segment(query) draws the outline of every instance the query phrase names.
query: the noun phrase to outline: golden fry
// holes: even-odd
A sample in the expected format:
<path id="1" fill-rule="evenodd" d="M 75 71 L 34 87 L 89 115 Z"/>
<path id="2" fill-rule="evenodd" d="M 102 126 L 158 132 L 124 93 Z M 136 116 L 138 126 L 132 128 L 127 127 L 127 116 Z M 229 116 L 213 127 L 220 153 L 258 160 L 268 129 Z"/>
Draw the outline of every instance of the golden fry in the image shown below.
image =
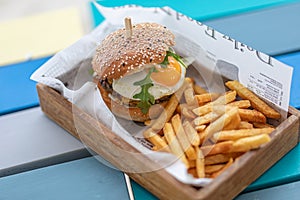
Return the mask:
<path id="1" fill-rule="evenodd" d="M 159 130 L 163 128 L 165 123 L 169 121 L 173 114 L 176 109 L 180 99 L 184 91 L 188 85 L 189 84 L 190 84 L 191 79 L 186 78 L 182 87 L 173 95 L 172 96 L 168 102 L 164 110 L 157 119 L 153 120 L 154 121 L 152 124 L 151 128 L 154 130 Z"/>
<path id="2" fill-rule="evenodd" d="M 233 108 L 232 106 L 219 105 L 215 105 L 217 106 L 214 106 L 212 112 L 210 112 L 202 116 L 197 117 L 194 119 L 194 123 L 197 127 L 197 125 L 201 125 L 210 123 L 214 121 L 222 115 L 227 111 Z"/>
<path id="3" fill-rule="evenodd" d="M 181 110 L 181 114 L 185 117 L 192 119 L 194 119 L 196 116 L 190 111 L 189 111 L 187 107 L 183 107 Z"/>
<path id="4" fill-rule="evenodd" d="M 174 113 L 178 113 L 181 114 L 182 108 L 182 107 L 186 105 L 183 104 L 178 104 L 176 108 Z"/>
<path id="5" fill-rule="evenodd" d="M 228 153 L 224 154 L 223 153 L 219 154 L 212 155 L 205 157 L 205 165 L 209 165 L 225 163 L 229 161 L 230 158 L 236 158 L 243 154 L 241 153 Z"/>
<path id="6" fill-rule="evenodd" d="M 208 113 L 214 110 L 214 106 L 219 105 L 224 105 L 229 103 L 235 100 L 236 96 L 236 91 L 231 91 L 227 92 L 223 95 L 219 97 L 215 100 L 211 102 L 197 108 L 193 109 L 193 111 L 195 114 L 200 116 Z"/>
<path id="7" fill-rule="evenodd" d="M 244 121 L 253 122 L 266 123 L 266 118 L 263 113 L 260 112 L 256 110 L 244 109 L 239 109 L 239 114 L 242 120 Z"/>
<path id="8" fill-rule="evenodd" d="M 161 149 L 159 147 L 155 146 L 153 146 L 152 149 L 154 151 L 159 151 Z"/>
<path id="9" fill-rule="evenodd" d="M 239 108 L 248 108 L 252 105 L 251 104 L 249 100 L 240 100 L 238 101 L 234 101 L 228 104 L 230 106 L 235 106 Z"/>
<path id="10" fill-rule="evenodd" d="M 194 128 L 189 121 L 185 121 L 183 124 L 184 130 L 190 143 L 194 146 L 199 146 L 200 142 L 200 138 L 197 132 Z"/>
<path id="11" fill-rule="evenodd" d="M 218 98 L 214 101 L 211 103 L 214 105 L 224 105 L 229 103 L 235 100 L 236 98 L 236 91 L 229 91 L 227 92 L 223 95 Z"/>
<path id="12" fill-rule="evenodd" d="M 191 168 L 189 168 L 188 171 L 189 175 L 190 174 L 195 178 L 197 178 L 197 172 L 195 167 Z"/>
<path id="13" fill-rule="evenodd" d="M 246 121 L 241 121 L 239 126 L 238 129 L 249 129 L 253 128 L 253 124 L 250 123 Z"/>
<path id="14" fill-rule="evenodd" d="M 195 168 L 196 166 L 196 160 L 188 160 L 189 166 L 191 168 Z"/>
<path id="15" fill-rule="evenodd" d="M 271 128 L 275 128 L 271 125 L 266 123 L 262 123 L 254 122 L 253 125 L 255 128 L 269 128 L 267 127 Z"/>
<path id="16" fill-rule="evenodd" d="M 200 178 L 204 178 L 205 176 L 205 161 L 204 156 L 201 150 L 197 147 L 196 150 L 197 157 L 196 160 L 196 167 L 197 177 Z"/>
<path id="17" fill-rule="evenodd" d="M 216 105 L 212 108 L 212 112 L 220 114 L 220 115 L 223 114 L 233 108 L 234 108 L 233 106 L 225 105 Z"/>
<path id="18" fill-rule="evenodd" d="M 215 120 L 220 116 L 221 116 L 221 114 L 214 112 L 210 112 L 202 116 L 200 116 L 195 118 L 194 121 L 193 121 L 196 126 L 202 125 L 210 123 Z"/>
<path id="19" fill-rule="evenodd" d="M 176 112 L 180 114 L 181 114 L 183 108 L 187 108 L 189 106 L 185 103 L 181 103 L 183 104 L 178 104 L 176 108 Z"/>
<path id="20" fill-rule="evenodd" d="M 226 165 L 224 164 L 217 164 L 215 165 L 206 165 L 205 168 L 205 173 L 207 174 L 211 174 L 220 170 Z"/>
<path id="21" fill-rule="evenodd" d="M 194 90 L 196 95 L 207 93 L 207 91 L 205 89 L 198 85 L 194 84 L 193 87 Z"/>
<path id="22" fill-rule="evenodd" d="M 181 114 L 183 109 L 185 109 L 189 111 L 190 113 L 191 111 L 191 110 L 195 108 L 195 105 L 188 105 L 185 103 L 181 103 L 180 105 L 179 103 L 176 109 L 176 112 Z"/>
<path id="23" fill-rule="evenodd" d="M 181 159 L 181 161 L 185 164 L 187 168 L 189 168 L 188 161 L 178 141 L 176 137 L 173 129 L 171 124 L 166 122 L 163 128 L 164 135 L 169 145 L 169 147 L 172 153 L 177 156 L 177 157 Z"/>
<path id="24" fill-rule="evenodd" d="M 201 149 L 203 153 L 205 156 L 218 154 L 223 153 L 227 153 L 231 152 L 232 147 L 234 143 L 233 141 L 226 141 L 222 142 L 207 146 L 202 146 Z"/>
<path id="25" fill-rule="evenodd" d="M 240 124 L 241 120 L 240 116 L 237 112 L 235 115 L 233 115 L 230 121 L 223 129 L 224 130 L 233 130 L 238 128 Z"/>
<path id="26" fill-rule="evenodd" d="M 199 107 L 192 110 L 194 114 L 195 114 L 199 116 L 205 115 L 206 114 L 212 111 L 212 107 L 214 106 L 210 103 L 208 103 L 204 105 Z"/>
<path id="27" fill-rule="evenodd" d="M 181 122 L 180 116 L 177 114 L 174 116 L 173 116 L 171 120 L 172 124 L 174 130 L 178 140 L 182 148 L 182 149 L 185 153 L 188 159 L 193 160 L 197 159 L 196 158 L 196 154 L 195 150 L 191 144 L 186 134 Z"/>
<path id="28" fill-rule="evenodd" d="M 235 130 L 221 131 L 216 133 L 215 132 L 213 136 L 214 140 L 218 141 L 231 140 L 237 140 L 241 138 L 248 137 L 256 135 L 265 134 L 270 134 L 273 130 L 274 132 L 274 128 L 253 128 L 251 129 L 245 129 Z"/>
<path id="29" fill-rule="evenodd" d="M 175 95 L 172 95 L 172 96 L 166 106 L 165 109 L 160 115 L 157 119 L 153 120 L 152 127 L 153 130 L 158 130 L 162 129 L 162 128 L 167 121 L 171 118 L 177 106 L 179 101 Z"/>
<path id="30" fill-rule="evenodd" d="M 230 166 L 233 162 L 241 157 L 246 152 L 260 147 L 271 140 L 270 134 L 275 128 L 267 123 L 267 117 L 276 119 L 280 117 L 280 114 L 266 104 L 252 92 L 236 81 L 228 81 L 226 84 L 231 90 L 222 95 L 214 93 L 209 93 L 199 86 L 194 84 L 194 80 L 190 78 L 186 78 L 183 85 L 170 99 L 165 108 L 165 110 L 158 118 L 147 121 L 144 124 L 149 127 L 143 134 L 145 138 L 153 144 L 153 150 L 158 151 L 164 151 L 172 153 L 180 159 L 186 165 L 188 172 L 196 178 L 205 178 L 203 177 L 215 178 Z M 186 103 L 179 104 L 179 101 L 183 96 Z M 238 94 L 243 100 L 235 99 Z"/>
<path id="31" fill-rule="evenodd" d="M 205 103 L 210 102 L 214 100 L 219 97 L 219 94 L 215 93 L 203 93 L 205 94 L 195 95 L 195 99 L 197 100 L 199 106 L 200 105 L 201 105 Z"/>
<path id="32" fill-rule="evenodd" d="M 194 105 L 196 102 L 194 92 L 192 85 L 193 84 L 189 84 L 185 91 L 184 90 L 184 95 L 187 105 Z"/>
<path id="33" fill-rule="evenodd" d="M 198 133 L 204 131 L 206 127 L 206 125 L 198 125 L 200 126 L 195 126 L 195 129 Z"/>
<path id="34" fill-rule="evenodd" d="M 158 150 L 163 151 L 170 152 L 170 150 L 167 144 L 163 138 L 152 130 L 153 129 L 147 129 L 143 134 L 145 138 L 153 144 Z"/>
<path id="35" fill-rule="evenodd" d="M 218 171 L 213 173 L 211 177 L 214 178 L 215 178 L 221 174 L 223 172 L 230 166 L 233 164 L 233 160 L 231 157 L 230 159 L 222 169 Z"/>
<path id="36" fill-rule="evenodd" d="M 225 83 L 226 86 L 232 90 L 235 90 L 241 98 L 246 99 L 247 99 L 251 102 L 251 106 L 255 109 L 263 113 L 266 117 L 270 118 L 279 119 L 281 116 L 279 112 L 272 108 L 267 104 L 251 91 L 247 88 L 237 81 L 229 81 Z"/>
<path id="37" fill-rule="evenodd" d="M 203 139 L 208 139 L 212 137 L 213 133 L 220 131 L 226 126 L 230 123 L 231 119 L 235 117 L 234 116 L 238 114 L 238 108 L 236 107 L 230 107 L 230 109 L 220 117 L 216 120 L 208 125 L 207 127 L 201 135 L 201 141 L 205 140 Z"/>
<path id="38" fill-rule="evenodd" d="M 232 152 L 245 152 L 250 151 L 250 150 L 259 148 L 261 145 L 266 143 L 270 141 L 271 139 L 269 135 L 267 134 L 259 134 L 261 135 L 256 135 L 249 137 L 247 137 L 239 139 L 233 143 L 232 150 Z"/>

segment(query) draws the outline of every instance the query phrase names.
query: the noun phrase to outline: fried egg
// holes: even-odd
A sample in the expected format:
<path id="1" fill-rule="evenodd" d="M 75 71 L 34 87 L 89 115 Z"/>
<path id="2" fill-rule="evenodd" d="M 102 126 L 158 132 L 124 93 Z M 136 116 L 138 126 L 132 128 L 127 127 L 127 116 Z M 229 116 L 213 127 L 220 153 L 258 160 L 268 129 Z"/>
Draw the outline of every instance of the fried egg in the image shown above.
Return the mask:
<path id="1" fill-rule="evenodd" d="M 141 92 L 141 86 L 137 85 L 134 85 L 134 83 L 143 80 L 148 74 L 149 68 L 154 67 L 156 68 L 156 71 L 151 73 L 150 79 L 152 80 L 153 86 L 148 89 L 149 93 L 153 95 L 155 99 L 159 99 L 165 96 L 171 95 L 179 89 L 183 84 L 186 72 L 186 68 L 179 63 L 172 57 L 168 60 L 170 64 L 166 67 L 161 66 L 158 64 L 152 64 L 145 67 L 143 71 L 140 71 L 136 73 L 128 75 L 116 80 L 113 80 L 113 90 L 119 94 L 129 99 L 136 100 L 133 96 Z"/>

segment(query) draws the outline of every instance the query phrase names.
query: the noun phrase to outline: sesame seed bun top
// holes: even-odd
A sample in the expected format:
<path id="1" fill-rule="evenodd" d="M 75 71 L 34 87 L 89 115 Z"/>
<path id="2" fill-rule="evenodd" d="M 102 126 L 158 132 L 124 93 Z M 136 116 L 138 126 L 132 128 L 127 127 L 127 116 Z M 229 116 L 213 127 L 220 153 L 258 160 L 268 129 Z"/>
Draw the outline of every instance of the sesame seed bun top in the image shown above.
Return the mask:
<path id="1" fill-rule="evenodd" d="M 175 44 L 173 33 L 164 26 L 154 23 L 142 23 L 132 26 L 132 35 L 130 38 L 126 38 L 126 29 L 120 29 L 108 35 L 96 49 L 96 53 L 93 59 L 92 64 L 94 71 L 96 72 L 100 79 L 107 79 L 109 80 L 118 79 L 125 75 L 135 73 L 136 71 L 140 71 L 145 64 L 154 63 L 161 63 L 166 55 L 166 51 Z"/>

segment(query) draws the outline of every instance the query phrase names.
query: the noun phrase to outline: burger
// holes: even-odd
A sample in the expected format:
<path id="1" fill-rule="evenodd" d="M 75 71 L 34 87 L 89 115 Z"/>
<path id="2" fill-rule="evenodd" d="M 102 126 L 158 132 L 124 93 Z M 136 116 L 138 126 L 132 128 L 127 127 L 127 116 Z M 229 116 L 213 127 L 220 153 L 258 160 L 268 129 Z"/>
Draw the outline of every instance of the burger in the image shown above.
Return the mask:
<path id="1" fill-rule="evenodd" d="M 170 98 L 183 84 L 186 72 L 186 66 L 182 58 L 176 54 L 172 47 L 175 45 L 175 37 L 173 33 L 164 26 L 156 23 L 141 23 L 132 26 L 129 38 L 125 28 L 113 32 L 106 37 L 97 48 L 92 61 L 92 66 L 95 73 L 98 88 L 105 103 L 112 112 L 119 117 L 135 121 L 142 122 L 157 117 L 163 110 Z"/>

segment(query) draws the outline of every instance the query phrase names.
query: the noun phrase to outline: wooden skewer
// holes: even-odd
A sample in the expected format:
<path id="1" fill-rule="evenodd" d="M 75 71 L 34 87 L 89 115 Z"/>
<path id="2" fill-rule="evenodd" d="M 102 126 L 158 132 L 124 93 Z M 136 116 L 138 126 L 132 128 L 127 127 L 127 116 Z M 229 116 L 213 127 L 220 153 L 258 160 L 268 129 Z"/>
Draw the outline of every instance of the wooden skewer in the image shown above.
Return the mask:
<path id="1" fill-rule="evenodd" d="M 129 39 L 131 38 L 132 34 L 132 27 L 131 18 L 130 17 L 126 17 L 124 20 L 125 24 L 125 30 L 126 38 Z"/>

